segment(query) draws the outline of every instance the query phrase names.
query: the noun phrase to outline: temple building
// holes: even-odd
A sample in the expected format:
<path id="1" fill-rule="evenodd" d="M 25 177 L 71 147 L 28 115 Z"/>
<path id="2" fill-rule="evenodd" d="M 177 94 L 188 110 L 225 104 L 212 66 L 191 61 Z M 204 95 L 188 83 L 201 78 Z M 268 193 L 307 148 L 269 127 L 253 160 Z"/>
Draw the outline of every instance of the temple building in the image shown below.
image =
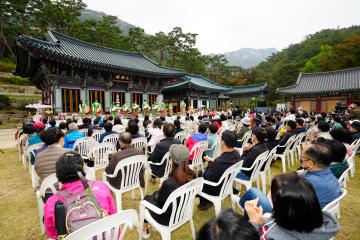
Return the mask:
<path id="1" fill-rule="evenodd" d="M 92 44 L 49 30 L 43 40 L 20 34 L 15 40 L 17 55 L 17 64 L 15 74 L 29 78 L 43 93 L 42 99 L 44 104 L 52 105 L 56 113 L 68 113 L 79 112 L 79 105 L 81 101 L 89 106 L 96 101 L 100 102 L 105 112 L 109 112 L 111 104 L 117 103 L 121 106 L 125 103 L 129 104 L 136 103 L 142 107 L 143 100 L 147 100 L 151 106 L 156 100 L 172 104 L 176 113 L 180 110 L 180 101 L 184 101 L 188 107 L 191 106 L 195 109 L 202 107 L 213 109 L 223 106 L 225 102 L 234 102 L 237 106 L 253 97 L 263 99 L 267 84 L 238 87 L 231 87 L 218 84 L 202 76 L 187 74 L 183 70 L 164 67 L 153 62 L 141 53 L 121 51 Z"/>
<path id="2" fill-rule="evenodd" d="M 266 83 L 261 83 L 263 84 L 258 84 L 242 86 L 234 86 L 230 92 L 226 93 L 230 98 L 231 103 L 235 106 L 247 106 L 251 105 L 251 100 L 255 98 L 257 103 L 266 101 L 265 100 L 265 96 L 269 91 L 269 89 Z"/>
<path id="3" fill-rule="evenodd" d="M 345 69 L 336 71 L 313 73 L 300 73 L 297 81 L 295 85 L 290 86 L 277 89 L 277 92 L 284 94 L 291 97 L 291 102 L 292 106 L 297 107 L 301 106 L 304 110 L 318 112 L 331 112 L 336 110 L 335 106 L 340 105 L 345 106 L 355 100 L 360 100 L 360 67 L 355 68 Z"/>
<path id="4" fill-rule="evenodd" d="M 191 106 L 195 109 L 202 107 L 211 108 L 209 109 L 217 108 L 221 103 L 221 99 L 229 99 L 224 94 L 231 91 L 231 87 L 226 86 L 214 83 L 214 82 L 200 75 L 186 75 L 184 77 L 167 82 L 167 84 L 162 91 L 164 95 L 164 101 L 169 103 L 171 102 L 174 107 L 174 111 L 179 111 L 179 101 L 184 100 L 187 106 Z"/>
<path id="5" fill-rule="evenodd" d="M 186 75 L 183 70 L 174 69 L 163 67 L 153 62 L 140 53 L 129 52 L 116 50 L 92 44 L 49 30 L 43 41 L 28 36 L 22 35 L 15 39 L 17 54 L 17 65 L 15 74 L 29 78 L 43 93 L 43 103 L 53 105 L 56 112 L 78 112 L 80 100 L 90 105 L 96 100 L 101 103 L 105 111 L 109 111 L 110 104 L 119 101 L 121 106 L 124 102 L 141 104 L 146 99 L 151 105 L 157 98 L 162 99 L 161 90 L 166 82 L 170 80 L 175 80 Z"/>

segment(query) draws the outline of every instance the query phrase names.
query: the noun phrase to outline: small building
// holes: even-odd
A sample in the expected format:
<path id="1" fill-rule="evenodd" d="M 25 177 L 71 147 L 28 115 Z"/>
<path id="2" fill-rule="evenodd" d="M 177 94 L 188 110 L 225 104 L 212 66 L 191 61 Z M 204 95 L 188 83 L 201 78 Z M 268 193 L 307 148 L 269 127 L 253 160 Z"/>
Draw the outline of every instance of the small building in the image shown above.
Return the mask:
<path id="1" fill-rule="evenodd" d="M 105 111 L 109 111 L 110 104 L 118 101 L 121 105 L 125 103 L 135 103 L 142 105 L 143 100 L 147 100 L 151 105 L 157 98 L 162 99 L 161 91 L 166 81 L 175 80 L 186 75 L 183 70 L 167 68 L 155 63 L 140 53 L 121 51 L 92 44 L 49 30 L 45 36 L 44 40 L 33 38 L 25 35 L 21 35 L 15 39 L 17 54 L 17 61 L 16 74 L 30 79 L 42 92 L 43 103 L 53 105 L 56 112 L 78 112 L 80 100 L 90 105 L 96 100 L 101 103 Z"/>
<path id="2" fill-rule="evenodd" d="M 226 95 L 230 97 L 230 99 L 231 103 L 235 106 L 248 106 L 252 104 L 252 100 L 256 98 L 256 102 L 264 102 L 266 93 L 268 93 L 269 89 L 266 83 L 261 83 L 263 84 L 258 84 L 242 86 L 234 86 L 230 92 L 226 93 Z"/>
<path id="3" fill-rule="evenodd" d="M 331 112 L 336 110 L 335 108 L 337 104 L 346 105 L 350 103 L 354 100 L 360 99 L 360 67 L 345 69 L 336 71 L 313 73 L 300 73 L 295 85 L 290 86 L 277 89 L 277 92 L 285 95 L 291 97 L 291 104 L 295 107 L 301 107 L 305 110 L 315 112 Z"/>
<path id="4" fill-rule="evenodd" d="M 174 80 L 168 81 L 167 84 L 162 91 L 164 95 L 164 101 L 168 103 L 172 103 L 174 107 L 174 110 L 179 110 L 179 101 L 184 100 L 187 106 L 192 106 L 195 110 L 202 106 L 212 109 L 217 108 L 220 103 L 221 99 L 225 99 L 229 98 L 223 95 L 230 91 L 233 88 L 218 84 L 200 75 L 191 75 L 189 74 L 181 78 Z"/>

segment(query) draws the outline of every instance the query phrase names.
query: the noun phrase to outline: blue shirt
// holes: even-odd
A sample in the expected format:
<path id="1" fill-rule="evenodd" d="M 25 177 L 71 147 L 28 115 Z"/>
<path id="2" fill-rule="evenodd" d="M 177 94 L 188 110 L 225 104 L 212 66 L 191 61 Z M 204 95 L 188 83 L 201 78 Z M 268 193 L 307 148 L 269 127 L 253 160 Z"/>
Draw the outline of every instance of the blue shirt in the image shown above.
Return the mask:
<path id="1" fill-rule="evenodd" d="M 74 144 L 76 141 L 77 140 L 86 137 L 83 134 L 76 130 L 73 130 L 73 131 L 65 136 L 64 141 L 64 148 L 67 148 L 72 149 Z"/>
<path id="2" fill-rule="evenodd" d="M 339 182 L 333 174 L 329 167 L 327 168 L 322 170 L 318 171 L 309 172 L 304 175 L 304 177 L 313 187 L 320 203 L 320 207 L 322 208 L 332 201 L 334 200 L 342 194 Z"/>
<path id="3" fill-rule="evenodd" d="M 99 139 L 99 142 L 102 143 L 103 139 L 107 136 L 111 134 L 119 134 L 117 132 L 113 131 L 108 131 L 110 132 L 106 132 L 101 135 Z"/>
<path id="4" fill-rule="evenodd" d="M 28 141 L 28 146 L 35 144 L 42 143 L 44 142 L 40 139 L 40 134 L 36 134 L 35 136 L 31 137 Z"/>

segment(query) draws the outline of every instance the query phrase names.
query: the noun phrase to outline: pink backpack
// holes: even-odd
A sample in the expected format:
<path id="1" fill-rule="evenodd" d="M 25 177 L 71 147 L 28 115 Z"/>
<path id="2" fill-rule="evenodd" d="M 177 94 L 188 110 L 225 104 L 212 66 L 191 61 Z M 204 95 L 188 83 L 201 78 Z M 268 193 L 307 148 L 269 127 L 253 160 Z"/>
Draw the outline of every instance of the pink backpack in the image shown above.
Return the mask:
<path id="1" fill-rule="evenodd" d="M 94 203 L 91 198 L 88 194 L 86 188 L 81 191 L 73 194 L 66 190 L 62 190 L 56 193 L 64 198 L 65 216 L 66 229 L 69 234 L 89 224 L 101 219 L 103 216 L 103 211 L 95 205 L 99 203 Z M 91 188 L 91 182 L 90 185 Z"/>

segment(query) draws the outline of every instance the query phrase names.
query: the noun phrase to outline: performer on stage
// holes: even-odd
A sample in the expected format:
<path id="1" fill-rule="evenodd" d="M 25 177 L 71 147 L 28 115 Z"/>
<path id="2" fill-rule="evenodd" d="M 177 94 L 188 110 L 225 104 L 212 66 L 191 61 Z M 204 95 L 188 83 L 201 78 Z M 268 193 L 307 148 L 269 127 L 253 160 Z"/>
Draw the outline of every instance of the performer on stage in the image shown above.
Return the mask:
<path id="1" fill-rule="evenodd" d="M 79 116 L 83 118 L 84 116 L 84 109 L 86 105 L 84 104 L 82 100 L 80 100 L 79 109 Z"/>
<path id="2" fill-rule="evenodd" d="M 147 116 L 149 110 L 150 112 L 151 108 L 146 100 L 144 100 L 143 103 L 143 110 L 142 108 L 144 117 Z"/>
<path id="3" fill-rule="evenodd" d="M 95 102 L 92 104 L 93 116 L 96 117 L 98 116 L 102 108 L 101 103 L 99 103 L 96 99 Z"/>
<path id="4" fill-rule="evenodd" d="M 181 99 L 180 104 L 180 109 L 181 113 L 185 113 L 186 111 L 186 104 L 183 99 L 182 101 Z"/>
<path id="5" fill-rule="evenodd" d="M 138 116 L 138 111 L 140 111 L 140 107 L 137 103 L 133 103 L 132 106 L 133 116 Z"/>
<path id="6" fill-rule="evenodd" d="M 173 106 L 171 102 L 170 102 L 168 106 L 170 117 L 172 117 L 173 113 Z"/>
<path id="7" fill-rule="evenodd" d="M 113 102 L 110 106 L 110 113 L 113 118 L 115 117 L 115 115 L 117 108 L 115 104 Z"/>
<path id="8" fill-rule="evenodd" d="M 155 117 L 158 110 L 158 107 L 157 102 L 154 102 L 152 105 L 152 116 Z"/>
<path id="9" fill-rule="evenodd" d="M 126 103 L 124 103 L 122 107 L 122 111 L 125 118 L 126 118 L 126 115 L 127 113 L 130 109 L 129 105 Z"/>
<path id="10" fill-rule="evenodd" d="M 159 105 L 159 111 L 161 115 L 161 111 L 162 112 L 164 117 L 166 117 L 166 107 L 164 102 L 160 102 Z"/>

